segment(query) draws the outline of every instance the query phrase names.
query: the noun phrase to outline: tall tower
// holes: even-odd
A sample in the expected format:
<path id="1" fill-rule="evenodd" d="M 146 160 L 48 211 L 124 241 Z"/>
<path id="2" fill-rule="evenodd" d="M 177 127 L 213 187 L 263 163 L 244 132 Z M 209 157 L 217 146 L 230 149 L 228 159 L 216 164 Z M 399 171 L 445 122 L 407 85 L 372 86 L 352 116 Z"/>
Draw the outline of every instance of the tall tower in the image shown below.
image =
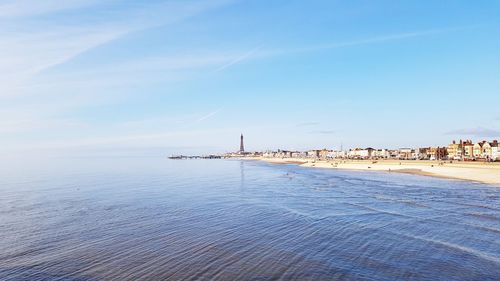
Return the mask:
<path id="1" fill-rule="evenodd" d="M 240 141 L 240 148 L 239 152 L 241 153 L 244 152 L 244 147 L 243 134 L 241 134 Z"/>

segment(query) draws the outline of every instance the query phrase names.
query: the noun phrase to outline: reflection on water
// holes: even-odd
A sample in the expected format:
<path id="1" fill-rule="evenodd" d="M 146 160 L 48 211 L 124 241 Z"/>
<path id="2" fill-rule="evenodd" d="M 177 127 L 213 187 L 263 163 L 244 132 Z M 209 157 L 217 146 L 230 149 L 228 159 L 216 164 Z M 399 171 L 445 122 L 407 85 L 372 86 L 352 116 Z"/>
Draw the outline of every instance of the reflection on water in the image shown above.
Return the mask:
<path id="1" fill-rule="evenodd" d="M 245 186 L 245 161 L 240 161 L 240 184 L 241 190 L 243 190 Z"/>
<path id="2" fill-rule="evenodd" d="M 29 170 L 2 171 L 0 182 L 0 280 L 320 280 L 495 280 L 500 276 L 500 189 L 490 186 L 465 182 L 398 174 L 307 169 L 294 166 L 218 160 L 168 161 L 98 161 L 79 166 L 65 165 Z"/>

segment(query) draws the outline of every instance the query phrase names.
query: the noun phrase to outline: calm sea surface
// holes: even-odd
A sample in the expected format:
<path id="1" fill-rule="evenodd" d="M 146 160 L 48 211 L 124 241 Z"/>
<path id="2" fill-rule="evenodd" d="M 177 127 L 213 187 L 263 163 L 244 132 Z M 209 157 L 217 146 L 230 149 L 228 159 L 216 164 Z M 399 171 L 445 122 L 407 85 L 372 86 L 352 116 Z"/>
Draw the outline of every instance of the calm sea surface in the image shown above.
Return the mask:
<path id="1" fill-rule="evenodd" d="M 0 280 L 500 280 L 500 188 L 474 183 L 401 174 L 310 169 L 289 165 L 274 165 L 248 161 L 202 160 L 127 159 L 77 159 L 57 165 L 31 164 L 37 168 L 15 168 L 6 163 L 0 172 Z"/>

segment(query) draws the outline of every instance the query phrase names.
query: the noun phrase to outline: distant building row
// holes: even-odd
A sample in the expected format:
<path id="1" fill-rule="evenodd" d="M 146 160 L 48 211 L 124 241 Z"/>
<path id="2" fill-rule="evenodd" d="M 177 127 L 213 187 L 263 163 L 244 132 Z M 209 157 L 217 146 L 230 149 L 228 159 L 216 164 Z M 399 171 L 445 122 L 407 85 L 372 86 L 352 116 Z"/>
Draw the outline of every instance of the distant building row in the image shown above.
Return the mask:
<path id="1" fill-rule="evenodd" d="M 459 142 L 454 141 L 449 145 L 445 147 L 406 148 L 392 149 L 357 148 L 346 151 L 329 150 L 325 149 L 317 150 L 312 150 L 304 152 L 298 151 L 288 151 L 284 150 L 272 151 L 268 151 L 261 153 L 254 153 L 254 155 L 258 155 L 269 158 L 300 158 L 323 159 L 389 159 L 412 160 L 452 160 L 475 161 L 500 161 L 500 153 L 497 139 L 491 142 L 483 141 L 477 143 L 473 143 L 469 140 L 465 141 L 460 140 Z"/>
<path id="2" fill-rule="evenodd" d="M 500 160 L 499 142 L 496 140 L 491 141 L 493 142 L 483 141 L 473 144 L 471 140 L 464 141 L 460 140 L 459 142 L 453 141 L 447 148 L 448 158 L 455 160 L 476 160 L 478 159 L 491 160 L 495 161 Z"/>

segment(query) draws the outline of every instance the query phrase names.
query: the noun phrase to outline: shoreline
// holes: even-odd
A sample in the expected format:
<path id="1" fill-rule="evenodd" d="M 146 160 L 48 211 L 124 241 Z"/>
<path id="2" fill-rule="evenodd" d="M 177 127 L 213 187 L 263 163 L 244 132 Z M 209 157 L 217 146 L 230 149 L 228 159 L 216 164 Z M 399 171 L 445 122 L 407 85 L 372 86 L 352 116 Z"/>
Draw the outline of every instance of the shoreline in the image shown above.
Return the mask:
<path id="1" fill-rule="evenodd" d="M 496 186 L 500 187 L 500 163 L 457 162 L 441 161 L 413 160 L 345 160 L 340 159 L 324 160 L 320 160 L 288 158 L 274 158 L 253 157 L 249 158 L 240 158 L 242 159 L 263 161 L 274 164 L 292 164 L 304 167 L 333 169 L 346 170 L 371 171 L 393 172 L 457 180 L 461 180 L 477 182 Z"/>

